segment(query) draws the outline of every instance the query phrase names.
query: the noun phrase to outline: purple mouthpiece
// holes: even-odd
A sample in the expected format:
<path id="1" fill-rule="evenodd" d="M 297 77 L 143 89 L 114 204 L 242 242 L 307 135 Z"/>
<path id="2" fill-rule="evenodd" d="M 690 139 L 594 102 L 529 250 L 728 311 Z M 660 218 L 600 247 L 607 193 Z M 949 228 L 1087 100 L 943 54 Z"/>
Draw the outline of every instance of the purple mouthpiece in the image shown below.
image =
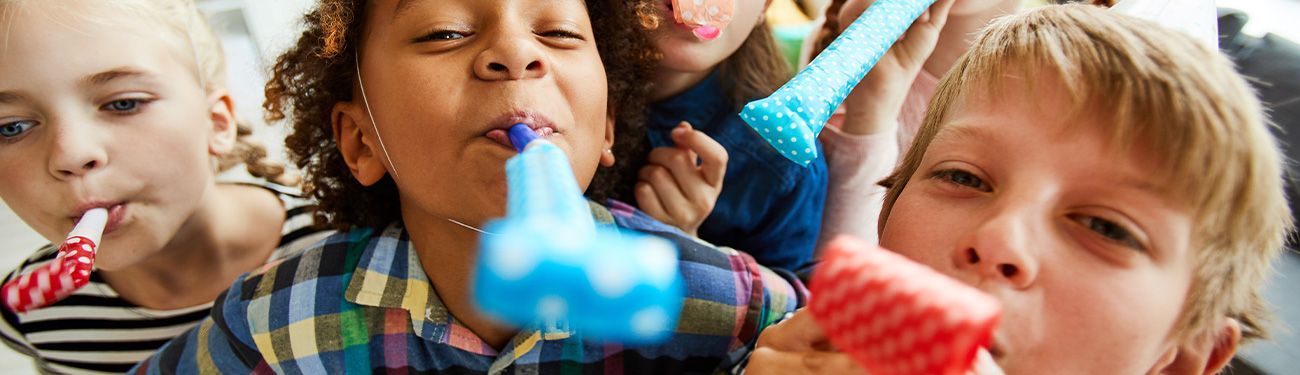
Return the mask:
<path id="1" fill-rule="evenodd" d="M 527 124 L 520 123 L 512 126 L 508 131 L 508 137 L 511 143 L 516 149 L 518 152 L 522 152 L 527 145 L 529 143 L 539 138 L 538 134 L 531 129 Z"/>

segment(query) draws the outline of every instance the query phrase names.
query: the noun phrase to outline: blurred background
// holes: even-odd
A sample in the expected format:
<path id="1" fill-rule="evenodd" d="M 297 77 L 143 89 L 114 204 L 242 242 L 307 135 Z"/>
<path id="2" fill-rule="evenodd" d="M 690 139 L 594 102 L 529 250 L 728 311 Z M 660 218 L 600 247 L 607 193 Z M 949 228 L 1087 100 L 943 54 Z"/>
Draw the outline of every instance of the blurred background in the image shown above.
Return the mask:
<path id="1" fill-rule="evenodd" d="M 1300 43 L 1300 0 L 1219 0 L 1221 48 L 1238 62 L 1245 74 L 1256 77 L 1255 82 L 1279 127 L 1279 136 L 1287 145 L 1300 144 Z M 266 125 L 261 115 L 262 89 L 270 66 L 277 55 L 295 41 L 301 29 L 300 18 L 312 5 L 313 0 L 197 0 L 222 40 L 229 62 L 229 77 L 238 117 L 256 126 L 256 134 L 274 157 L 284 160 L 282 143 L 285 133 L 284 127 Z M 1266 297 L 1276 306 L 1281 327 L 1274 339 L 1247 347 L 1238 357 L 1238 362 L 1230 372 L 1236 374 L 1300 374 L 1300 337 L 1294 327 L 1300 327 L 1300 255 L 1293 251 L 1284 256 L 1276 266 L 1277 273 L 1266 291 Z M 791 56 L 797 56 L 801 38 L 810 28 L 806 21 L 819 14 L 826 0 L 775 0 L 769 11 L 769 19 L 778 24 L 777 33 Z M 0 201 L 0 272 L 8 272 L 37 248 L 45 243 Z M 0 369 L 9 374 L 35 373 L 30 360 L 0 344 Z M 1287 147 L 1287 153 L 1294 161 L 1300 149 Z M 1024 0 L 1027 5 L 1041 5 L 1045 0 Z M 1300 201 L 1300 194 L 1292 194 L 1293 201 Z M 1293 211 L 1300 212 L 1300 205 L 1293 204 Z M 1292 185 L 1291 192 L 1299 191 Z"/>

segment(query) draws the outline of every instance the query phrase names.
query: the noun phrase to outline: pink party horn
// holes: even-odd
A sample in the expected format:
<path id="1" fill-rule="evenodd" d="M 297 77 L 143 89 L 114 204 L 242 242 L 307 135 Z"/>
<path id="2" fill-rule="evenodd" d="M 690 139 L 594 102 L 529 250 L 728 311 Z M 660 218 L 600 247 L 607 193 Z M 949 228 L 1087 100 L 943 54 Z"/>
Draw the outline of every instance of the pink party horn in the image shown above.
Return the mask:
<path id="1" fill-rule="evenodd" d="M 895 253 L 849 237 L 833 239 L 827 247 L 823 261 L 812 277 L 809 310 L 826 333 L 832 345 L 846 353 L 873 375 L 932 374 L 956 375 L 965 374 L 972 368 L 979 347 L 988 347 L 1001 310 L 999 302 L 993 297 Z"/>
<path id="2" fill-rule="evenodd" d="M 675 21 L 691 28 L 696 37 L 706 41 L 716 39 L 731 21 L 734 8 L 734 0 L 672 0 L 672 4 Z"/>
<path id="3" fill-rule="evenodd" d="M 65 241 L 61 244 L 56 258 L 43 267 L 22 275 L 4 284 L 0 291 L 4 298 L 5 305 L 14 311 L 20 313 L 43 307 L 63 299 L 88 283 L 94 262 L 96 249 L 107 222 L 108 212 L 105 208 L 96 208 L 85 212 Z"/>

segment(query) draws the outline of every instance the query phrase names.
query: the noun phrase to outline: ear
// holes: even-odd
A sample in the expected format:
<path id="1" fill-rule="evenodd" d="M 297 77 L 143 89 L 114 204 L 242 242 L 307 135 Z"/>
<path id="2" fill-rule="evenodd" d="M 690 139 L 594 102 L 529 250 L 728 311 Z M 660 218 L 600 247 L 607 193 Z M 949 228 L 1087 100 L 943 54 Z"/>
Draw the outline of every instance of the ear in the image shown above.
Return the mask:
<path id="1" fill-rule="evenodd" d="M 611 167 L 615 164 L 616 160 L 611 148 L 614 146 L 615 126 L 616 123 L 615 116 L 611 113 L 607 118 L 605 133 L 605 137 L 600 158 L 600 165 L 606 167 Z"/>
<path id="2" fill-rule="evenodd" d="M 1234 356 L 1239 346 L 1242 335 L 1241 325 L 1236 319 L 1223 317 L 1212 333 L 1200 338 L 1196 338 L 1168 352 L 1154 373 L 1167 374 L 1189 374 L 1210 375 L 1217 374 L 1225 368 Z"/>
<path id="3" fill-rule="evenodd" d="M 238 137 L 238 124 L 235 118 L 232 99 L 227 90 L 218 90 L 208 97 L 209 111 L 208 115 L 210 123 L 208 146 L 210 156 L 220 156 L 230 153 L 233 149 Z"/>
<path id="4" fill-rule="evenodd" d="M 334 137 L 340 152 L 351 173 L 358 182 L 365 186 L 370 186 L 376 183 L 388 173 L 379 155 L 383 154 L 372 141 L 375 135 L 371 133 L 374 128 L 360 106 L 350 102 L 335 103 L 331 116 Z"/>

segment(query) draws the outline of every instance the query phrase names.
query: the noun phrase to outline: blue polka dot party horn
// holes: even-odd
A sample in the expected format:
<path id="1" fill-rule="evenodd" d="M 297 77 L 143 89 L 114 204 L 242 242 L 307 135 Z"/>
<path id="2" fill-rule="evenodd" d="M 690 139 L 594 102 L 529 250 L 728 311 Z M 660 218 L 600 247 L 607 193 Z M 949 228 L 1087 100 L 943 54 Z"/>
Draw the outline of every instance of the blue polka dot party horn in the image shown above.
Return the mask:
<path id="1" fill-rule="evenodd" d="M 549 337 L 576 331 L 585 339 L 620 342 L 627 344 L 653 344 L 669 338 L 674 330 L 683 300 L 683 287 L 679 270 L 677 249 L 666 240 L 630 232 L 621 232 L 612 225 L 596 225 L 588 202 L 582 195 L 564 152 L 552 143 L 539 137 L 525 124 L 517 124 L 508 130 L 510 142 L 521 152 L 507 161 L 507 212 L 505 218 L 492 221 L 484 228 L 473 286 L 474 300 L 480 309 L 493 317 L 522 328 L 536 328 Z"/>
<path id="2" fill-rule="evenodd" d="M 782 155 L 799 164 L 806 165 L 817 157 L 815 139 L 835 110 L 857 84 L 909 27 L 935 0 L 878 0 L 873 4 L 803 70 L 768 97 L 748 103 L 739 115 Z"/>

